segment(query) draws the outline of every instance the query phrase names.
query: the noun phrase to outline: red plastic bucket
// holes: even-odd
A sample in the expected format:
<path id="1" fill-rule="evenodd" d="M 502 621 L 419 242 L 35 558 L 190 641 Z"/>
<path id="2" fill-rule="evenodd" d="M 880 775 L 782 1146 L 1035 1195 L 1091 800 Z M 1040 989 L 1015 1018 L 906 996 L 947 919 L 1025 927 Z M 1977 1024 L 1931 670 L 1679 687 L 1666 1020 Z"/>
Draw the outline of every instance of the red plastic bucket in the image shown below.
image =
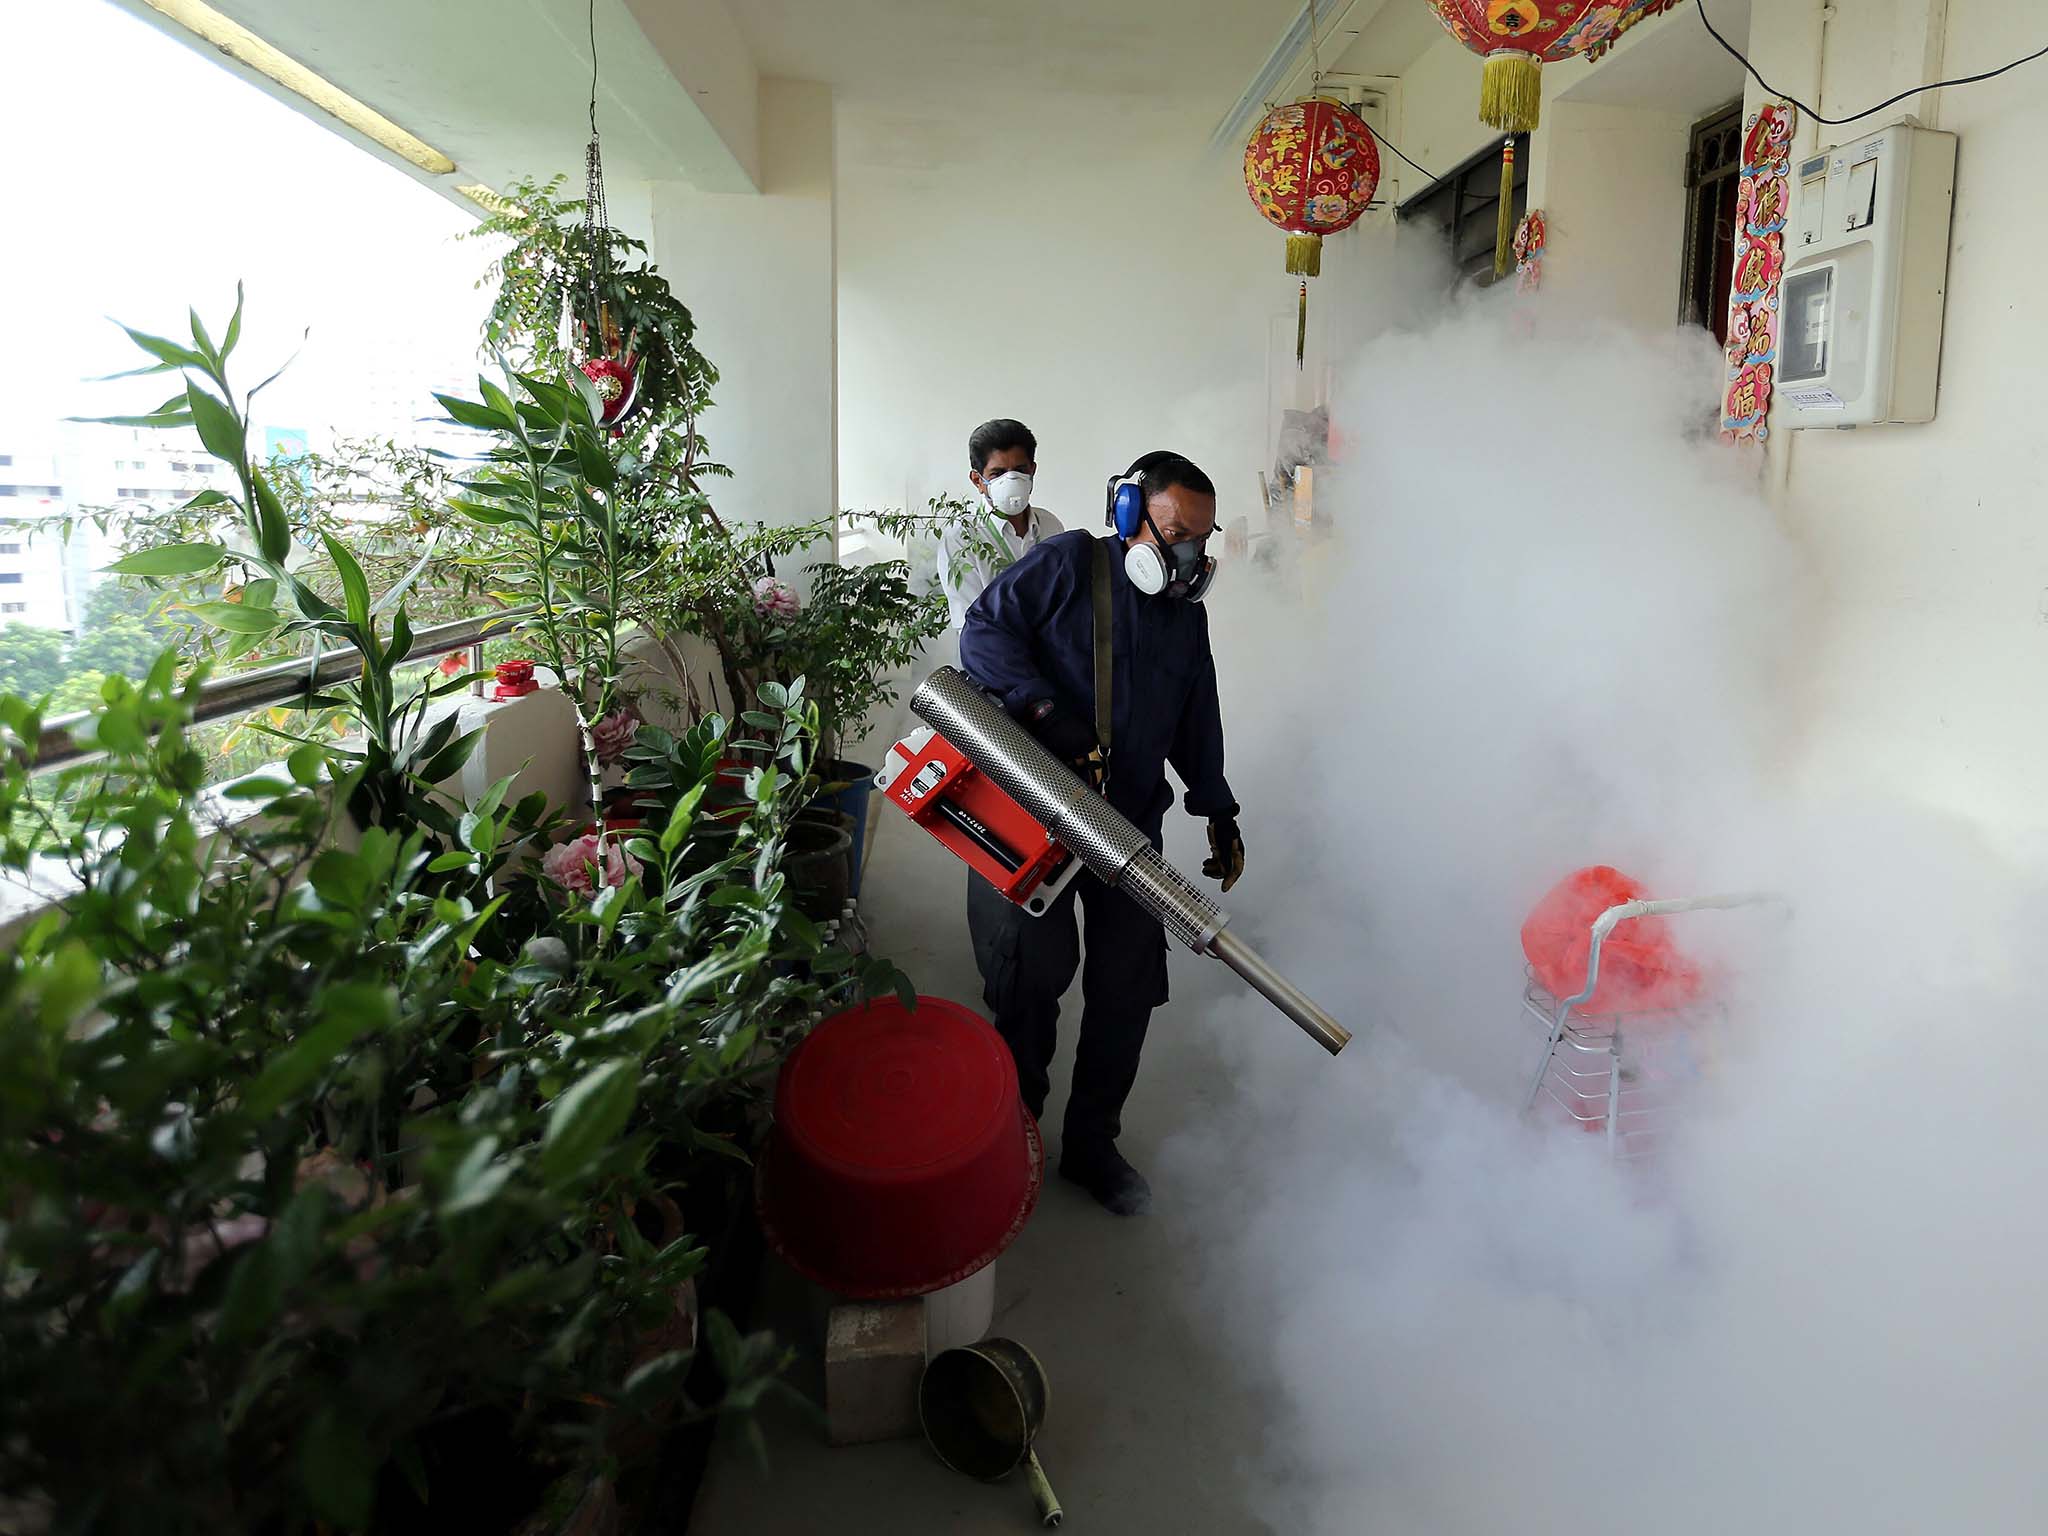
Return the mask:
<path id="1" fill-rule="evenodd" d="M 992 1026 L 965 1007 L 940 998 L 920 998 L 914 1013 L 892 997 L 823 1021 L 785 1062 L 778 1082 L 775 1126 L 757 1172 L 757 1203 L 768 1242 L 796 1271 L 842 1297 L 883 1299 L 921 1295 L 952 1285 L 986 1267 L 1014 1239 L 1035 1207 L 1043 1176 L 1043 1151 L 1036 1125 L 1022 1106 L 1010 1051 Z"/>

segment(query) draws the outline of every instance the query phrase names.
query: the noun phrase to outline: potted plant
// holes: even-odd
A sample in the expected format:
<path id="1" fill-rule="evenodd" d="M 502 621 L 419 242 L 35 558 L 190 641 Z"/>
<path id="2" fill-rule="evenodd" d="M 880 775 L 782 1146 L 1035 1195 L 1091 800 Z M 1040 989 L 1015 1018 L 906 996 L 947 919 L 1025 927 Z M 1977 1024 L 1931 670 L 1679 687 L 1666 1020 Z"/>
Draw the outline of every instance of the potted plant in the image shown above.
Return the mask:
<path id="1" fill-rule="evenodd" d="M 941 593 L 914 591 L 906 562 L 894 560 L 859 566 L 822 563 L 809 566 L 810 597 L 767 637 L 768 666 L 783 677 L 801 676 L 820 713 L 819 804 L 847 819 L 857 893 L 875 766 L 843 755 L 873 723 L 877 713 L 899 701 L 898 678 L 931 639 L 944 631 L 948 613 Z"/>
<path id="2" fill-rule="evenodd" d="M 70 1526 L 153 1532 L 322 1525 L 337 1530 L 512 1526 L 558 1475 L 571 1522 L 632 1498 L 614 1472 L 650 1430 L 749 1410 L 774 1386 L 785 1353 L 711 1312 L 678 1334 L 696 1278 L 720 1263 L 690 1231 L 727 1233 L 746 1208 L 718 1172 L 745 1158 L 751 1113 L 783 1052 L 822 1011 L 878 987 L 908 988 L 894 968 L 828 945 L 794 899 L 785 859 L 816 759 L 817 707 L 798 685 L 748 699 L 744 813 L 706 835 L 718 766 L 741 747 L 717 716 L 680 735 L 616 726 L 620 599 L 630 572 L 617 520 L 633 470 L 584 385 L 516 374 L 461 407 L 499 437 L 461 512 L 531 554 L 541 644 L 579 702 L 593 765 L 611 755 L 643 802 L 642 825 L 551 844 L 559 819 L 535 796 L 508 806 L 509 780 L 464 805 L 439 788 L 470 743 L 404 687 L 410 652 L 402 589 L 373 593 L 363 567 L 331 548 L 332 597 L 309 580 L 243 442 L 247 405 L 225 374 L 239 324 L 215 348 L 195 317 L 193 345 L 137 337 L 187 388 L 149 422 L 194 425 L 236 470 L 242 496 L 224 500 L 270 590 L 193 600 L 252 609 L 217 626 L 335 635 L 363 651 L 358 677 L 320 704 L 356 722 L 356 741 L 291 732 L 287 761 L 230 789 L 237 816 L 216 811 L 172 652 L 138 685 L 110 681 L 87 732 L 100 760 L 39 777 L 40 712 L 0 694 L 0 864 L 19 874 L 41 850 L 63 854 L 79 890 L 0 955 L 0 1036 L 13 1086 L 0 1099 L 0 1184 L 10 1236 L 0 1255 L 0 1490 Z M 230 563 L 216 540 L 157 546 L 156 566 L 217 580 Z"/>

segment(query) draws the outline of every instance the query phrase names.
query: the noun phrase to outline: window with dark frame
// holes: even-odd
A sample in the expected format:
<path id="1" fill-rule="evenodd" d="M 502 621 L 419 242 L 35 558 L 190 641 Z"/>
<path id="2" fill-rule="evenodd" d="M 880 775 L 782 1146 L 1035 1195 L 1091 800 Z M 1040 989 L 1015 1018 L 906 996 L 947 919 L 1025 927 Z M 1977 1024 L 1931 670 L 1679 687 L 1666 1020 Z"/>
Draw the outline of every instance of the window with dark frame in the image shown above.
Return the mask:
<path id="1" fill-rule="evenodd" d="M 1735 252 L 1736 203 L 1741 171 L 1741 102 L 1736 103 L 1694 126 L 1687 162 L 1687 206 L 1684 247 L 1684 268 L 1680 323 L 1704 326 L 1725 346 Z"/>
<path id="2" fill-rule="evenodd" d="M 1399 205 L 1396 215 L 1401 222 L 1426 221 L 1442 227 L 1460 278 L 1470 278 L 1483 286 L 1492 284 L 1500 189 L 1500 149 L 1497 143 Z M 1512 209 L 1517 222 L 1527 213 L 1527 184 L 1530 154 L 1528 135 L 1515 138 L 1516 158 Z"/>

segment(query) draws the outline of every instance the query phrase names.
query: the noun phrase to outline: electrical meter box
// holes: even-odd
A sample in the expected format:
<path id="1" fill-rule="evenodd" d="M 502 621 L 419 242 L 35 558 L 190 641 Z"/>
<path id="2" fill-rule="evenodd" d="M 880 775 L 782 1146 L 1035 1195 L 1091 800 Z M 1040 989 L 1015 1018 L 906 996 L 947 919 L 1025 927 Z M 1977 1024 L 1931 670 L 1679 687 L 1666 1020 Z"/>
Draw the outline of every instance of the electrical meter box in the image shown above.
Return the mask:
<path id="1" fill-rule="evenodd" d="M 1777 425 L 1795 430 L 1929 422 L 1935 415 L 1957 147 L 1955 135 L 1900 124 L 1794 163 L 1781 292 L 1775 394 Z"/>

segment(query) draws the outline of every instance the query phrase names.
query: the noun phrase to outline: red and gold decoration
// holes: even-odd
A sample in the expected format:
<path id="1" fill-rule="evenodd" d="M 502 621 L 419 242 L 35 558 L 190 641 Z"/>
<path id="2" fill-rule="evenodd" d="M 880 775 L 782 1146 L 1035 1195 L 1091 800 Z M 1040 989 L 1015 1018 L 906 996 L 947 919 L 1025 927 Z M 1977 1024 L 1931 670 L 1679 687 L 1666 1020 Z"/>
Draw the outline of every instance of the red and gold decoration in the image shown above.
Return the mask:
<path id="1" fill-rule="evenodd" d="M 1721 430 L 1727 441 L 1768 439 L 1768 408 L 1773 389 L 1781 326 L 1780 286 L 1784 268 L 1784 231 L 1788 217 L 1791 144 L 1797 110 L 1787 102 L 1766 105 L 1748 119 L 1736 210 L 1736 249 L 1731 289 L 1727 357 L 1728 388 Z"/>
<path id="2" fill-rule="evenodd" d="M 1541 282 L 1543 256 L 1547 240 L 1547 228 L 1545 216 L 1541 210 L 1531 210 L 1518 224 L 1513 240 L 1518 292 L 1527 293 L 1539 289 Z"/>
<path id="3" fill-rule="evenodd" d="M 1540 123 L 1542 65 L 1606 50 L 1622 34 L 1642 20 L 1672 8 L 1678 0 L 1426 0 L 1439 21 L 1458 42 L 1484 59 L 1480 115 L 1483 122 L 1512 136 L 1535 132 Z M 1513 210 L 1514 155 L 1512 137 L 1505 150 L 1494 275 L 1504 277 L 1510 269 L 1516 221 Z"/>
<path id="4" fill-rule="evenodd" d="M 1381 175 L 1378 145 L 1366 124 L 1339 100 L 1317 96 L 1272 108 L 1253 131 L 1244 155 L 1244 181 L 1250 198 L 1269 222 L 1287 232 L 1286 271 L 1301 277 L 1297 327 L 1297 366 L 1302 364 L 1306 336 L 1307 278 L 1320 275 L 1322 237 L 1348 229 L 1369 207 Z"/>
<path id="5" fill-rule="evenodd" d="M 591 357 L 581 365 L 581 370 L 594 386 L 602 408 L 602 423 L 612 425 L 630 412 L 635 402 L 639 377 L 636 358 L 628 351 L 622 358 L 606 356 Z"/>

